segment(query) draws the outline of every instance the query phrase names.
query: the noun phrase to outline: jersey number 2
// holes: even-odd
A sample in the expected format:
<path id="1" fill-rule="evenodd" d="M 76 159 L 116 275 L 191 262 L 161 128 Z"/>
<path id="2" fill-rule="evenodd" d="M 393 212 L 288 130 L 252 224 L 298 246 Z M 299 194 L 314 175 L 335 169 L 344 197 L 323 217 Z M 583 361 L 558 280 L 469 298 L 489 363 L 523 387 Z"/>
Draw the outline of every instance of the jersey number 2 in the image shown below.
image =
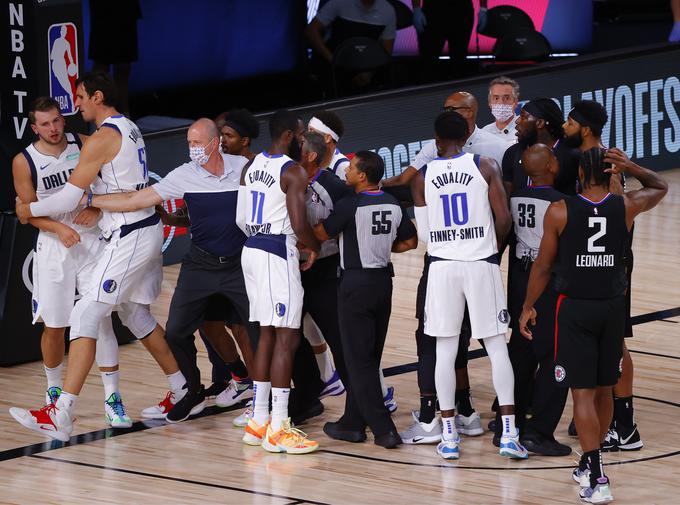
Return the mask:
<path id="1" fill-rule="evenodd" d="M 391 231 L 392 222 L 389 219 L 392 213 L 391 211 L 374 211 L 372 214 L 372 226 L 371 231 L 372 235 L 389 234 Z"/>
<path id="2" fill-rule="evenodd" d="M 595 242 L 606 234 L 607 221 L 605 217 L 589 217 L 588 224 L 588 228 L 593 228 L 597 227 L 598 231 L 590 237 L 589 237 L 587 245 L 587 251 L 590 253 L 600 253 L 605 252 L 605 246 L 603 245 L 599 246 L 595 245 Z"/>

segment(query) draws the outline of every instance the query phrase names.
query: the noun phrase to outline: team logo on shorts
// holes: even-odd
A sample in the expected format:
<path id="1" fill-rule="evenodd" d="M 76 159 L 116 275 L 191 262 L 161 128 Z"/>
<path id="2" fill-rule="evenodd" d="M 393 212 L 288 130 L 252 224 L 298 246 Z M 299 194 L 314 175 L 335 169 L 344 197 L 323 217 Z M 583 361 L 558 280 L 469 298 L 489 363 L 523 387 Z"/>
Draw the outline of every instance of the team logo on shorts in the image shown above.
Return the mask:
<path id="1" fill-rule="evenodd" d="M 116 281 L 112 279 L 109 279 L 104 281 L 102 286 L 104 291 L 108 293 L 112 293 L 116 290 L 117 286 L 117 285 Z"/>
<path id="2" fill-rule="evenodd" d="M 284 316 L 286 312 L 286 308 L 285 304 L 279 303 L 278 302 L 275 306 L 275 311 L 278 317 L 282 317 Z"/>
<path id="3" fill-rule="evenodd" d="M 565 369 L 561 366 L 560 365 L 556 365 L 554 370 L 555 380 L 558 382 L 562 382 L 566 377 L 566 373 Z"/>
<path id="4" fill-rule="evenodd" d="M 510 319 L 509 312 L 505 309 L 504 309 L 500 311 L 498 315 L 498 319 L 501 323 L 506 324 L 510 321 Z"/>
<path id="5" fill-rule="evenodd" d="M 312 194 L 311 199 L 314 204 L 319 203 L 320 199 L 318 194 L 314 191 L 312 191 Z"/>
<path id="6" fill-rule="evenodd" d="M 71 22 L 52 24 L 48 29 L 48 64 L 50 95 L 59 103 L 61 115 L 71 115 L 76 113 L 75 96 L 76 88 L 75 83 L 79 76 L 78 69 L 77 30 L 75 25 Z"/>

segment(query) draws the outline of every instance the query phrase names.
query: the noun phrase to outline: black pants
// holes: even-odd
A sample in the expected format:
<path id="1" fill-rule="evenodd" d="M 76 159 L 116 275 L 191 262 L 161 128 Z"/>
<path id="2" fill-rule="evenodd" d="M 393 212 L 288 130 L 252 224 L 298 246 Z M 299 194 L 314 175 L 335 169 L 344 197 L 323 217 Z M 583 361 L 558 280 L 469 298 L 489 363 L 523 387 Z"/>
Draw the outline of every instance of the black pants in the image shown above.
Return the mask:
<path id="1" fill-rule="evenodd" d="M 321 331 L 331 351 L 336 369 L 344 385 L 348 384 L 347 374 L 338 318 L 338 281 L 339 253 L 331 256 L 317 260 L 310 270 L 302 272 L 301 278 L 304 291 L 303 316 L 308 312 Z M 314 353 L 306 338 L 302 338 L 301 343 L 296 352 L 293 368 L 293 381 L 295 385 L 293 404 L 302 406 L 311 404 L 316 402 L 324 384 L 320 376 L 318 367 Z"/>
<path id="2" fill-rule="evenodd" d="M 197 391 L 201 386 L 200 372 L 196 360 L 196 348 L 194 342 L 194 334 L 203 321 L 212 296 L 221 295 L 228 299 L 243 321 L 249 321 L 249 306 L 241 264 L 240 255 L 233 256 L 220 262 L 218 258 L 193 246 L 183 260 L 174 294 L 171 301 L 166 331 L 166 338 L 178 364 L 187 381 L 188 391 Z M 259 336 L 259 327 L 253 323 L 247 323 L 246 327 L 255 350 Z"/>
<path id="3" fill-rule="evenodd" d="M 341 422 L 350 429 L 363 430 L 367 425 L 376 437 L 396 429 L 388 410 L 384 403 L 379 376 L 379 369 L 391 312 L 392 284 L 391 269 L 344 270 L 340 281 L 338 299 L 341 335 L 349 380 L 346 385 L 347 391 L 345 409 Z"/>
<path id="4" fill-rule="evenodd" d="M 563 412 L 567 397 L 568 390 L 557 386 L 554 375 L 554 352 L 555 310 L 557 295 L 551 281 L 535 305 L 538 316 L 536 327 L 532 328 L 533 340 L 526 339 L 519 331 L 518 324 L 522 304 L 526 294 L 530 270 L 525 271 L 519 261 L 512 261 L 510 265 L 509 299 L 514 301 L 509 307 L 511 311 L 511 326 L 512 332 L 508 350 L 514 374 L 514 386 L 516 425 L 522 435 L 528 432 L 537 432 L 547 438 L 552 438 Z M 529 406 L 532 410 L 532 419 L 525 421 Z M 497 435 L 501 434 L 502 423 L 497 422 Z"/>
<path id="5" fill-rule="evenodd" d="M 205 321 L 219 321 L 228 324 L 238 324 L 243 325 L 242 321 L 231 304 L 223 296 L 212 296 L 204 318 Z M 202 329 L 199 329 L 199 334 L 205 346 L 212 369 L 211 375 L 213 383 L 226 382 L 231 379 L 230 371 L 228 366 L 216 352 Z"/>

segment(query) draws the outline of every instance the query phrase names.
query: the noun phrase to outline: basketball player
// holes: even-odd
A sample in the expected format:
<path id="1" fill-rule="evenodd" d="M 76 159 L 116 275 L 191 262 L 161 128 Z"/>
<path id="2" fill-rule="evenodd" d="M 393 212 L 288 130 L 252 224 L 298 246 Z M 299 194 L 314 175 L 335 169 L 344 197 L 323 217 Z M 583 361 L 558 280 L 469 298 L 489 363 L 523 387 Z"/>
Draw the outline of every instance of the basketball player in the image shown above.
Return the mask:
<path id="1" fill-rule="evenodd" d="M 455 427 L 455 363 L 462 320 L 467 301 L 473 338 L 483 339 L 492 367 L 493 384 L 498 396 L 503 427 L 499 454 L 512 458 L 527 458 L 527 450 L 519 443 L 519 433 L 515 426 L 514 403 L 514 381 L 505 338 L 509 321 L 498 258 L 499 244 L 503 244 L 510 229 L 511 220 L 497 162 L 487 158 L 465 153 L 461 150 L 468 135 L 468 124 L 460 114 L 452 111 L 440 114 L 435 121 L 435 135 L 439 157 L 427 164 L 411 182 L 419 237 L 426 242 L 431 260 L 425 305 L 424 334 L 436 338 L 435 384 L 442 415 L 442 440 L 437 447 L 437 453 L 445 459 L 458 459 L 460 439 Z"/>
<path id="2" fill-rule="evenodd" d="M 339 150 L 337 146 L 340 139 L 344 134 L 344 124 L 337 114 L 331 111 L 323 110 L 315 112 L 309 122 L 308 126 L 309 130 L 319 133 L 324 136 L 324 140 L 326 144 L 326 152 L 320 166 L 329 170 L 343 180 L 347 179 L 345 174 L 350 162 Z"/>
<path id="3" fill-rule="evenodd" d="M 520 331 L 528 338 L 533 338 L 528 323 L 535 324 L 539 316 L 534 305 L 549 281 L 553 265 L 557 263 L 556 291 L 560 294 L 557 302 L 555 338 L 556 350 L 554 373 L 558 385 L 571 388 L 574 404 L 574 417 L 583 454 L 580 463 L 572 477 L 581 484 L 580 498 L 588 503 L 606 503 L 613 500 L 608 478 L 604 475 L 600 445 L 607 431 L 612 415 L 612 388 L 617 382 L 624 330 L 626 276 L 623 258 L 634 218 L 657 205 L 667 192 L 668 186 L 658 175 L 631 162 L 623 152 L 616 148 L 607 150 L 596 147 L 582 153 L 579 170 L 580 194 L 551 204 L 545 215 L 544 230 L 538 257 L 533 266 L 519 324 Z M 643 189 L 616 196 L 609 192 L 610 175 L 625 172 L 637 178 Z"/>
<path id="4" fill-rule="evenodd" d="M 250 321 L 260 322 L 260 337 L 255 356 L 253 417 L 249 419 L 243 439 L 247 445 L 261 445 L 266 451 L 299 454 L 311 452 L 318 448 L 318 443 L 307 439 L 305 434 L 292 427 L 288 415 L 288 403 L 294 354 L 298 346 L 303 300 L 297 240 L 311 254 L 301 269 L 305 270 L 312 265 L 319 250 L 319 245 L 307 220 L 305 205 L 305 194 L 307 187 L 307 175 L 302 167 L 295 162 L 301 155 L 300 139 L 305 127 L 294 114 L 284 109 L 272 115 L 269 121 L 271 144 L 269 150 L 258 155 L 242 172 L 237 221 L 248 235 L 241 258 L 250 308 Z M 272 412 L 269 420 L 269 396 L 271 390 L 272 396 Z"/>
<path id="5" fill-rule="evenodd" d="M 106 243 L 93 268 L 90 283 L 71 313 L 69 363 L 62 392 L 57 402 L 36 411 L 13 408 L 9 411 L 22 425 L 59 440 L 67 442 L 72 432 L 77 398 L 93 363 L 101 321 L 117 306 L 120 319 L 144 344 L 167 375 L 171 389 L 166 399 L 183 394 L 184 379 L 166 343 L 163 330 L 149 312 L 149 304 L 158 296 L 162 274 L 161 255 L 162 233 L 158 215 L 150 207 L 136 212 L 104 212 L 99 222 L 102 238 Z M 17 199 L 16 213 L 22 223 L 33 217 L 53 215 L 74 210 L 86 191 L 90 202 L 93 193 L 120 192 L 132 191 L 148 183 L 144 141 L 136 126 L 115 110 L 115 84 L 107 74 L 89 72 L 77 82 L 76 102 L 85 121 L 94 121 L 99 129 L 84 144 L 76 167 L 64 187 L 48 198 L 27 204 Z M 90 193 L 90 183 L 95 186 Z"/>
<path id="6" fill-rule="evenodd" d="M 384 162 L 378 154 L 361 150 L 354 157 L 347 172 L 347 183 L 355 190 L 355 196 L 342 199 L 326 219 L 315 227 L 315 234 L 324 244 L 332 237 L 339 236 L 341 276 L 338 292 L 338 307 L 341 329 L 342 346 L 345 353 L 349 380 L 344 413 L 339 421 L 326 423 L 323 431 L 332 438 L 360 443 L 366 439 L 365 428 L 369 427 L 373 433 L 375 444 L 388 448 L 394 448 L 403 443 L 383 401 L 379 376 L 379 369 L 391 312 L 392 284 L 393 269 L 390 261 L 392 252 L 404 252 L 417 247 L 417 235 L 414 226 L 395 198 L 379 190 L 378 186 L 384 174 Z"/>
<path id="7" fill-rule="evenodd" d="M 632 359 L 624 340 L 621 371 L 621 377 L 613 389 L 614 397 L 614 415 L 608 432 L 602 447 L 605 452 L 621 450 L 627 451 L 640 449 L 644 446 L 634 419 L 633 396 L 633 383 L 634 371 Z M 585 100 L 576 102 L 563 126 L 565 133 L 565 143 L 579 148 L 582 152 L 595 147 L 604 147 L 601 140 L 602 130 L 609 118 L 604 107 L 596 101 Z M 624 258 L 628 280 L 628 286 L 626 291 L 625 338 L 633 337 L 633 332 L 630 315 L 631 305 L 631 292 L 632 272 L 634 261 L 632 247 L 632 243 L 634 228 L 634 224 L 631 228 L 629 244 Z M 612 177 L 610 181 L 610 192 L 617 194 L 623 194 L 625 185 L 620 177 Z M 569 426 L 570 432 L 572 432 L 572 425 Z"/>
<path id="8" fill-rule="evenodd" d="M 562 199 L 566 196 L 555 190 L 553 184 L 559 169 L 557 158 L 549 147 L 542 144 L 535 144 L 523 152 L 522 163 L 524 170 L 531 179 L 531 185 L 513 192 L 510 199 L 516 245 L 513 251 L 514 259 L 509 266 L 513 273 L 509 274 L 508 297 L 512 332 L 508 350 L 515 378 L 516 423 L 521 435 L 521 442 L 528 451 L 547 456 L 564 456 L 571 453 L 571 448 L 554 440 L 554 432 L 562 416 L 567 396 L 567 389 L 557 387 L 553 377 L 554 339 L 554 315 L 557 296 L 552 282 L 537 302 L 543 317 L 534 332 L 534 339 L 530 342 L 520 334 L 517 324 L 531 269 L 538 253 L 543 227 L 543 217 L 550 203 Z M 532 417 L 526 421 L 526 415 L 531 406 Z"/>
<path id="9" fill-rule="evenodd" d="M 61 393 L 63 382 L 64 334 L 75 299 L 76 289 L 83 293 L 100 246 L 96 224 L 100 212 L 95 209 L 83 209 L 79 217 L 87 226 L 74 224 L 75 212 L 45 217 L 31 218 L 29 223 L 40 230 L 33 259 L 33 294 L 32 298 L 33 322 L 43 321 L 44 328 L 41 338 L 41 348 L 47 381 L 46 404 L 54 404 Z M 77 134 L 65 133 L 65 122 L 58 103 L 50 97 L 39 97 L 31 104 L 28 115 L 32 130 L 39 138 L 14 158 L 12 167 L 16 193 L 22 201 L 31 202 L 45 198 L 57 192 L 65 183 L 78 162 L 83 138 Z M 105 390 L 105 413 L 107 421 L 113 428 L 129 428 L 133 424 L 125 410 L 119 390 L 118 346 L 110 317 L 105 317 L 100 325 L 96 356 Z"/>

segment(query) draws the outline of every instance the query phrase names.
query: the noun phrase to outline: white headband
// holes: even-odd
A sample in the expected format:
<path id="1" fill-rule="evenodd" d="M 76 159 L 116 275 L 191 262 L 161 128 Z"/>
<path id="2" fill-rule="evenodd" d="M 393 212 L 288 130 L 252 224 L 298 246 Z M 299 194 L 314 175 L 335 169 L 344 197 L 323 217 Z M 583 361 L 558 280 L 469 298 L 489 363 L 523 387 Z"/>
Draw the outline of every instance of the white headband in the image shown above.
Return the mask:
<path id="1" fill-rule="evenodd" d="M 334 140 L 336 142 L 338 142 L 339 138 L 338 134 L 335 132 L 316 117 L 312 117 L 312 118 L 309 122 L 309 127 L 322 133 L 330 135 Z"/>

